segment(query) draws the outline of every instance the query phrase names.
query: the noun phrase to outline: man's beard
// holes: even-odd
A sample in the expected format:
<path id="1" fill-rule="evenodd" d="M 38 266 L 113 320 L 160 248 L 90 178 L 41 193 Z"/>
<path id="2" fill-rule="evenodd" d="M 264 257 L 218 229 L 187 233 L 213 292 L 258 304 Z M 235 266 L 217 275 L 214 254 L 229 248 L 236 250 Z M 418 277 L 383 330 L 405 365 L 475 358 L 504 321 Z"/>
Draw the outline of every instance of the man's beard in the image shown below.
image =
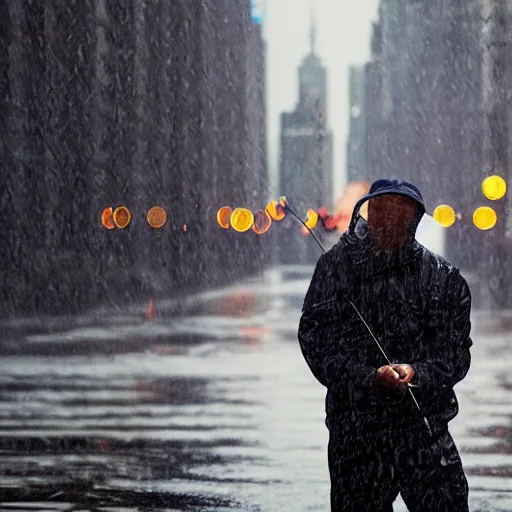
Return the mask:
<path id="1" fill-rule="evenodd" d="M 369 231 L 369 242 L 371 250 L 373 263 L 384 268 L 397 266 L 404 262 L 409 256 L 414 240 L 415 226 L 410 226 L 406 235 L 397 240 L 396 236 L 396 232 L 381 232 L 378 239 Z"/>

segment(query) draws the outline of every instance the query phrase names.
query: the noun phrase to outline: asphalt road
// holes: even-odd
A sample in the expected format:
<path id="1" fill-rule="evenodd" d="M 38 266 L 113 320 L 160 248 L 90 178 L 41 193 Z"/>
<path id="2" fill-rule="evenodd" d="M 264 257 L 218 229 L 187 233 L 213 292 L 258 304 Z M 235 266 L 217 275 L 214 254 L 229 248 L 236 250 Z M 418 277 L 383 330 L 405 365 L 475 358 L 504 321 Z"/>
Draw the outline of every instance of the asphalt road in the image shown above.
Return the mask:
<path id="1" fill-rule="evenodd" d="M 0 510 L 87 510 L 118 511 L 145 510 L 328 511 L 329 482 L 326 457 L 327 433 L 324 422 L 324 389 L 311 375 L 301 355 L 296 336 L 300 307 L 313 269 L 300 267 L 275 270 L 233 287 L 196 296 L 184 302 L 168 301 L 155 304 L 152 320 L 144 315 L 146 306 L 119 311 L 100 311 L 72 319 L 17 320 L 1 325 L 0 348 Z M 485 312 L 474 312 L 472 366 L 465 380 L 456 386 L 461 413 L 450 425 L 469 479 L 471 511 L 512 511 L 512 378 L 509 368 L 512 357 L 512 336 Z M 395 511 L 406 510 L 401 500 L 397 500 Z"/>

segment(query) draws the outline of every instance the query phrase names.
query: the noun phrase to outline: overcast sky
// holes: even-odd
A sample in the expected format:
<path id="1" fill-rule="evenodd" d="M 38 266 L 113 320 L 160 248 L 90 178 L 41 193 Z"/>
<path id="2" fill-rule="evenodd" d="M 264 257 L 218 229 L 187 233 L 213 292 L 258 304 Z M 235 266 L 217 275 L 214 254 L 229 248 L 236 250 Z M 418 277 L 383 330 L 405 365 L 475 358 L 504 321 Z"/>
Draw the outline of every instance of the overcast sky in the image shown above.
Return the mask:
<path id="1" fill-rule="evenodd" d="M 278 161 L 280 112 L 294 109 L 298 95 L 298 84 L 297 69 L 302 59 L 309 51 L 309 38 L 311 11 L 315 15 L 317 31 L 316 52 L 328 70 L 328 98 L 330 126 L 333 132 L 334 144 L 335 187 L 336 195 L 340 193 L 345 183 L 346 139 L 348 131 L 348 68 L 350 64 L 363 63 L 370 57 L 371 23 L 376 19 L 379 0 L 360 0 L 350 3 L 343 0 L 267 0 L 265 8 L 264 32 L 267 45 L 267 92 L 269 160 L 271 174 L 274 178 Z"/>

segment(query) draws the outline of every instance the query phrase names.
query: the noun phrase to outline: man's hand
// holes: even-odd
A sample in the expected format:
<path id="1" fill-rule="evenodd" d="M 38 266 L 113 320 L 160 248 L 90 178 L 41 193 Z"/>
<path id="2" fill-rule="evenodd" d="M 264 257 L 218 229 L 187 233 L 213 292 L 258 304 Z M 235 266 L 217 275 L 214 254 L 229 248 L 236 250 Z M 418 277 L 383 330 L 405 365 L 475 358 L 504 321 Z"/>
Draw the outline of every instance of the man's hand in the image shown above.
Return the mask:
<path id="1" fill-rule="evenodd" d="M 392 367 L 395 365 L 387 365 L 380 367 L 377 371 L 377 382 L 381 385 L 386 387 L 395 389 L 403 387 L 404 385 L 400 378 L 400 374 Z"/>
<path id="2" fill-rule="evenodd" d="M 395 372 L 396 372 L 400 375 L 401 381 L 405 384 L 406 384 L 410 383 L 415 374 L 415 372 L 411 365 L 407 364 L 394 364 L 392 365 L 391 365 Z"/>
<path id="3" fill-rule="evenodd" d="M 386 387 L 395 389 L 402 388 L 410 383 L 415 373 L 413 368 L 407 364 L 394 364 L 390 365 L 381 366 L 377 371 L 377 382 Z"/>

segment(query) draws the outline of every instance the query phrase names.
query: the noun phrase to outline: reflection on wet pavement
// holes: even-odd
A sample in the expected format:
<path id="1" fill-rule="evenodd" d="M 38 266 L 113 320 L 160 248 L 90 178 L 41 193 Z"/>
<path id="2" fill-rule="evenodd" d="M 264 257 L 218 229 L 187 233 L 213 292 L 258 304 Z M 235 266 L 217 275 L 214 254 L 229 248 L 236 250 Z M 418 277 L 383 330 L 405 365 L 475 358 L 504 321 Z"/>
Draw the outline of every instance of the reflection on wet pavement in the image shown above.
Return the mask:
<path id="1" fill-rule="evenodd" d="M 0 511 L 5 510 L 195 510 L 328 511 L 329 484 L 326 457 L 327 433 L 324 423 L 324 390 L 309 373 L 295 338 L 301 305 L 313 269 L 297 267 L 286 273 L 276 270 L 227 290 L 209 292 L 178 306 L 173 301 L 156 303 L 152 322 L 145 319 L 143 312 L 94 314 L 70 321 L 15 321 L 2 326 L 0 388 Z M 467 378 L 457 386 L 461 414 L 449 425 L 462 455 L 471 488 L 471 510 L 512 510 L 512 381 L 507 370 L 512 349 L 507 332 L 494 332 L 485 313 L 475 312 L 473 362 Z M 399 499 L 394 510 L 406 510 Z"/>

